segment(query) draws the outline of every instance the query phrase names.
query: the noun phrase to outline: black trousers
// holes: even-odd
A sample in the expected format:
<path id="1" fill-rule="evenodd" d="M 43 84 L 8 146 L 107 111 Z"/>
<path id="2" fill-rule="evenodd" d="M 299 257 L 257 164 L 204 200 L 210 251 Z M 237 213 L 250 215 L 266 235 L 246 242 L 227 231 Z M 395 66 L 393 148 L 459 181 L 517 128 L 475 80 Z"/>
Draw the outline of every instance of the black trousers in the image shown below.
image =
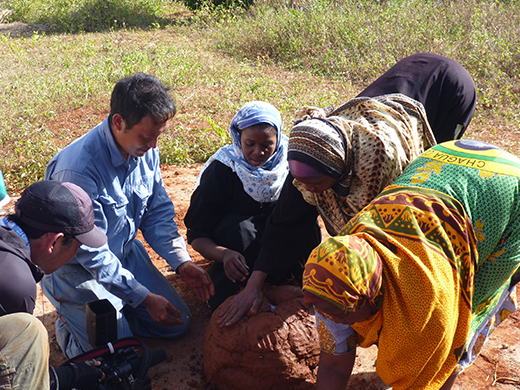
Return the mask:
<path id="1" fill-rule="evenodd" d="M 227 216 L 221 220 L 215 231 L 215 235 L 214 240 L 217 244 L 241 253 L 244 257 L 251 273 L 254 268 L 254 264 L 260 252 L 261 246 L 261 240 L 268 215 L 247 216 L 247 217 L 233 214 Z M 209 267 L 208 272 L 214 284 L 215 290 L 215 295 L 211 297 L 208 302 L 212 312 L 229 297 L 239 292 L 241 288 L 245 287 L 247 280 L 235 283 L 228 279 L 224 270 L 223 263 L 219 262 L 215 262 Z M 285 275 L 269 275 L 266 280 L 266 284 L 277 285 L 286 284 L 296 280 L 301 280 L 303 270 L 303 266 L 299 263 L 295 263 L 288 271 Z"/>
<path id="2" fill-rule="evenodd" d="M 254 262 L 258 256 L 260 249 L 260 240 L 264 229 L 267 216 L 243 216 L 232 214 L 225 217 L 221 220 L 215 231 L 215 235 L 214 240 L 217 244 L 238 252 L 243 255 L 250 270 L 253 269 Z M 215 262 L 209 267 L 208 272 L 214 284 L 215 290 L 215 295 L 210 298 L 209 303 L 211 310 L 213 311 L 230 296 L 235 294 L 245 285 L 247 281 L 235 283 L 228 279 L 224 270 L 223 263 L 219 262 Z"/>
<path id="3" fill-rule="evenodd" d="M 432 53 L 417 53 L 401 60 L 360 93 L 357 97 L 374 97 L 394 93 L 401 93 L 423 104 L 428 120 L 436 139 L 437 143 L 461 138 L 471 120 L 475 110 L 477 97 L 475 84 L 471 76 L 466 69 L 455 60 Z"/>

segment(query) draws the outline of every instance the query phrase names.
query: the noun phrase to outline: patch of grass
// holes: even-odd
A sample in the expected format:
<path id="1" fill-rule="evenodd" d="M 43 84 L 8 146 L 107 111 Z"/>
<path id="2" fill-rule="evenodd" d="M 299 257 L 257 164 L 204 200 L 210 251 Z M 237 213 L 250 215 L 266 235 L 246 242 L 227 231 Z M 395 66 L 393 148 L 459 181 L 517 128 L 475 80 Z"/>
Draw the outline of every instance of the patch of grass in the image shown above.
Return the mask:
<path id="1" fill-rule="evenodd" d="M 2 149 L 9 150 L 8 158 L 3 161 L 2 170 L 8 190 L 20 189 L 35 181 L 42 180 L 44 176 L 46 164 L 58 150 L 50 141 L 51 135 L 42 128 L 34 130 L 27 122 L 24 127 L 23 124 L 18 131 L 2 131 Z"/>
<path id="2" fill-rule="evenodd" d="M 331 82 L 327 79 L 303 73 L 287 72 L 279 68 L 257 63 L 235 61 L 207 50 L 207 43 L 204 38 L 195 39 L 178 26 L 163 30 L 114 32 L 101 34 L 55 35 L 34 35 L 29 38 L 14 39 L 0 35 L 0 113 L 3 119 L 0 128 L 0 166 L 5 174 L 8 189 L 13 193 L 42 178 L 47 163 L 56 152 L 103 120 L 108 113 L 110 94 L 115 83 L 124 76 L 140 71 L 153 74 L 170 86 L 178 107 L 171 134 L 163 136 L 160 142 L 162 163 L 181 165 L 204 161 L 221 146 L 228 143 L 227 134 L 230 120 L 242 105 L 248 100 L 268 100 L 281 110 L 287 132 L 295 107 L 307 104 L 340 104 L 344 99 L 346 86 L 341 81 Z M 14 148 L 29 141 L 32 145 Z M 38 164 L 28 163 L 32 159 L 38 160 Z"/>
<path id="3" fill-rule="evenodd" d="M 163 135 L 160 140 L 159 149 L 161 152 L 161 163 L 169 165 L 188 165 L 190 164 L 204 162 L 221 147 L 229 143 L 228 138 L 216 133 L 212 127 L 195 129 L 187 129 L 179 126 L 174 132 Z"/>
<path id="4" fill-rule="evenodd" d="M 349 80 L 360 89 L 368 84 L 403 57 L 418 52 L 433 52 L 453 58 L 465 66 L 475 79 L 479 95 L 479 110 L 487 110 L 486 115 L 496 120 L 505 119 L 519 125 L 520 83 L 520 1 L 484 1 L 474 0 L 445 2 L 434 0 L 389 0 L 384 2 L 355 0 L 334 1 L 322 0 L 308 1 L 297 1 L 258 4 L 250 13 L 242 13 L 240 18 L 219 18 L 212 24 L 206 19 L 212 33 L 214 48 L 234 57 L 254 61 L 259 60 L 276 63 L 293 70 L 306 69 L 318 75 Z"/>
<path id="5" fill-rule="evenodd" d="M 182 2 L 185 6 L 191 10 L 195 11 L 203 9 L 207 9 L 211 11 L 228 10 L 234 10 L 238 8 L 248 9 L 254 4 L 254 0 L 182 0 Z"/>

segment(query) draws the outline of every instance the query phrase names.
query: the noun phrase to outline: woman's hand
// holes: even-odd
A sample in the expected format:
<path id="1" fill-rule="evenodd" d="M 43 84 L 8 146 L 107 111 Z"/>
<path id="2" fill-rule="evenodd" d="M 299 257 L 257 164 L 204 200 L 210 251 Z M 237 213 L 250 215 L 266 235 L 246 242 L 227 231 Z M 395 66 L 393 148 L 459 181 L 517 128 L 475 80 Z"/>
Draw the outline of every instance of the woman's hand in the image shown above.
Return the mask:
<path id="1" fill-rule="evenodd" d="M 249 275 L 249 268 L 246 263 L 244 256 L 238 252 L 228 249 L 223 252 L 222 261 L 223 265 L 226 275 L 229 279 L 235 283 L 245 281 Z"/>
<path id="2" fill-rule="evenodd" d="M 322 351 L 320 354 L 320 358 L 318 370 L 316 390 L 345 390 L 348 384 L 356 358 L 356 349 L 345 354 L 337 355 L 332 355 Z"/>
<path id="3" fill-rule="evenodd" d="M 261 271 L 254 271 L 249 279 L 245 288 L 232 299 L 230 304 L 225 312 L 221 314 L 219 319 L 217 320 L 217 324 L 221 327 L 234 325 L 237 322 L 248 312 L 250 316 L 256 314 L 263 300 L 262 288 L 267 275 L 267 274 Z"/>
<path id="4" fill-rule="evenodd" d="M 241 319 L 247 313 L 255 315 L 262 302 L 263 296 L 261 290 L 253 289 L 247 289 L 247 287 L 243 290 L 232 299 L 231 303 L 226 310 L 217 321 L 217 324 L 221 327 L 233 325 Z"/>

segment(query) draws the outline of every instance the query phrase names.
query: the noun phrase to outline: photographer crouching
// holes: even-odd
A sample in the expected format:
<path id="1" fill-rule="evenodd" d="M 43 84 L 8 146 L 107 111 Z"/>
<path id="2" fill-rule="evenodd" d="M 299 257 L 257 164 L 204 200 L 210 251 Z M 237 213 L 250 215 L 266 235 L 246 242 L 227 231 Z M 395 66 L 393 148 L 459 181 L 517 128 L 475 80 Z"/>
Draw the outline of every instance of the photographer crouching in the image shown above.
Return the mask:
<path id="1" fill-rule="evenodd" d="M 73 388 L 83 390 L 92 389 L 106 376 L 98 367 L 101 363 L 97 361 L 88 361 L 68 362 L 55 369 L 49 366 L 49 347 L 47 331 L 41 322 L 32 315 L 35 305 L 37 290 L 37 284 L 45 274 L 50 274 L 72 259 L 80 245 L 84 244 L 90 247 L 99 247 L 104 245 L 107 239 L 104 233 L 94 225 L 94 213 L 91 199 L 81 188 L 71 183 L 55 181 L 41 181 L 33 184 L 24 191 L 15 205 L 15 213 L 0 220 L 0 389 L 68 390 Z M 0 171 L 0 194 L 6 197 L 4 181 Z"/>

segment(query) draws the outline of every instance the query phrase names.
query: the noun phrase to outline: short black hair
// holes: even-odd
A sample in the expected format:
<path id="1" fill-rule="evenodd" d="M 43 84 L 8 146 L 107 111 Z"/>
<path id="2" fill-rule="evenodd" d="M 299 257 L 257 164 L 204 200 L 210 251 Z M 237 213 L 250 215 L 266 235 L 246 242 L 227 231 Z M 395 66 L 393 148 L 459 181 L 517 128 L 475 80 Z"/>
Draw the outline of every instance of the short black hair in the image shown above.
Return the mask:
<path id="1" fill-rule="evenodd" d="M 112 122 L 113 115 L 120 114 L 125 121 L 128 129 L 130 129 L 142 120 L 142 118 L 150 114 L 154 120 L 156 124 L 161 124 L 174 117 L 176 113 L 176 105 L 169 93 L 170 88 L 167 88 L 157 77 L 143 73 L 137 73 L 121 80 L 116 84 L 112 92 L 111 99 L 109 121 Z"/>
<path id="2" fill-rule="evenodd" d="M 7 218 L 19 226 L 29 239 L 38 239 L 48 232 L 37 229 L 30 226 L 23 222 L 14 214 L 10 214 Z M 64 247 L 70 247 L 75 238 L 76 237 L 68 233 L 64 233 L 63 242 Z"/>

